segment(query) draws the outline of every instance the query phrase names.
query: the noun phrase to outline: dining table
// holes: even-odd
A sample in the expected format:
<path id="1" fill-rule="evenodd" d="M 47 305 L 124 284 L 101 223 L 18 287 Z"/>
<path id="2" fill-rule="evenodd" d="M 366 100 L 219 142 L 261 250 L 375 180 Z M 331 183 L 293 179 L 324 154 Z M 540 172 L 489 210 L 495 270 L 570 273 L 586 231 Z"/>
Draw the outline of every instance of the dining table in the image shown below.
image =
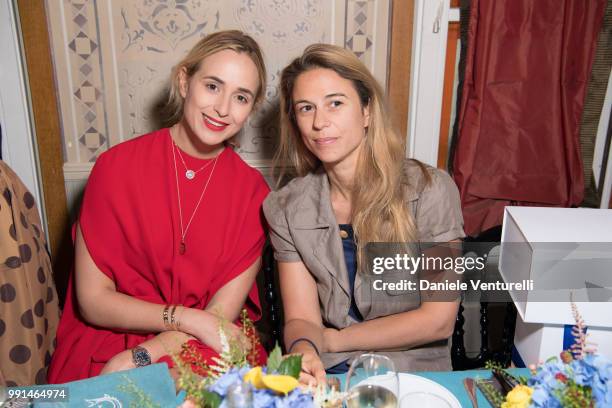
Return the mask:
<path id="1" fill-rule="evenodd" d="M 38 401 L 34 406 L 45 408 L 65 408 L 89 406 L 142 406 L 145 401 L 154 403 L 150 406 L 171 407 L 177 407 L 184 399 L 184 392 L 176 394 L 175 387 L 166 364 L 154 364 L 149 366 L 91 378 L 60 385 L 32 386 L 33 390 L 43 390 L 51 388 L 64 388 L 68 397 L 64 400 L 46 401 Z M 491 377 L 491 370 L 469 370 L 463 371 L 429 372 L 413 372 L 409 374 L 421 376 L 444 387 L 454 395 L 463 407 L 470 408 L 472 404 L 463 383 L 464 378 L 483 379 Z M 482 393 L 477 390 L 477 398 L 478 406 L 485 408 L 490 406 Z M 516 376 L 528 376 L 529 369 L 509 369 L 510 373 Z M 346 373 L 332 376 L 340 379 L 342 391 L 346 377 Z"/>
<path id="2" fill-rule="evenodd" d="M 492 374 L 491 370 L 483 369 L 477 369 L 479 370 L 423 372 L 414 372 L 408 373 L 423 377 L 432 381 L 444 387 L 454 395 L 460 403 L 461 407 L 468 408 L 472 407 L 472 403 L 464 385 L 464 379 L 468 378 L 477 379 L 486 379 L 491 378 Z M 487 408 L 491 406 L 486 399 L 480 390 L 476 391 L 478 407 Z M 522 376 L 528 377 L 529 373 L 529 369 L 523 368 L 514 368 L 507 370 L 513 375 L 517 377 Z M 344 389 L 346 374 L 332 375 L 339 379 L 341 384 L 340 389 Z"/>

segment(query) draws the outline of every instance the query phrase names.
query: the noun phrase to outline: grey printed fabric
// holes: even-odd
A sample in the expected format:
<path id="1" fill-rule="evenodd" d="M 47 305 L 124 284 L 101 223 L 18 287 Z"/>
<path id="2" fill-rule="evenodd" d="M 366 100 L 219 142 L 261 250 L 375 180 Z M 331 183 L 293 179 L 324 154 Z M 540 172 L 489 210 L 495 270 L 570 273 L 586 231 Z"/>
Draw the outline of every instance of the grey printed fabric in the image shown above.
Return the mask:
<path id="1" fill-rule="evenodd" d="M 0 378 L 4 378 L 8 386 L 18 386 L 46 383 L 46 373 L 55 345 L 55 334 L 59 319 L 58 299 L 52 276 L 50 260 L 45 247 L 46 241 L 35 201 L 32 195 L 14 172 L 4 162 L 0 160 Z"/>
<path id="2" fill-rule="evenodd" d="M 264 202 L 264 212 L 270 228 L 270 238 L 275 250 L 275 259 L 280 262 L 303 262 L 316 281 L 322 318 L 325 326 L 340 329 L 356 323 L 348 313 L 351 301 L 348 277 L 339 230 L 331 204 L 329 183 L 325 173 L 321 170 L 303 177 L 294 179 L 283 188 L 270 194 Z M 417 163 L 408 159 L 405 164 L 405 200 L 416 222 L 420 242 L 446 242 L 464 237 L 462 216 L 457 187 L 446 172 L 426 165 L 429 181 Z M 445 340 L 416 348 L 382 353 L 388 355 L 395 361 L 397 368 L 404 371 L 451 370 L 449 342 Z M 411 310 L 420 307 L 420 296 L 399 296 L 395 293 L 388 293 L 384 301 L 372 302 L 362 278 L 358 272 L 355 283 L 355 302 L 365 320 Z M 360 352 L 347 353 L 322 353 L 323 364 L 328 368 L 362 353 Z"/>

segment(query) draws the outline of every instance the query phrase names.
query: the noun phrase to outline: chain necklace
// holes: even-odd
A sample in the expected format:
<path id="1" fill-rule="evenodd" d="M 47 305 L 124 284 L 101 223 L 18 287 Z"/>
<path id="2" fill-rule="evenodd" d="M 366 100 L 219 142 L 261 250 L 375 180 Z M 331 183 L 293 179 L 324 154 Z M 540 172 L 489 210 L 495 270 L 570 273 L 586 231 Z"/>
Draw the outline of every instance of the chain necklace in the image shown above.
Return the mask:
<path id="1" fill-rule="evenodd" d="M 176 154 L 175 150 L 178 149 L 172 139 L 170 138 L 173 156 L 176 183 L 180 225 L 181 229 L 181 240 L 179 248 L 179 252 L 182 256 L 186 251 L 185 237 L 203 198 L 215 169 L 218 157 L 221 153 L 212 161 L 213 167 L 201 193 L 196 205 L 186 226 L 184 228 L 182 209 L 180 190 L 178 178 L 178 171 L 176 161 Z M 197 171 L 203 170 L 201 169 Z"/>
<path id="2" fill-rule="evenodd" d="M 197 174 L 198 173 L 207 167 L 213 162 L 212 160 L 203 165 L 200 169 L 194 171 L 194 170 L 188 168 L 180 150 L 177 146 L 176 149 L 178 152 L 179 157 L 185 169 L 185 177 L 190 180 L 194 179 Z"/>

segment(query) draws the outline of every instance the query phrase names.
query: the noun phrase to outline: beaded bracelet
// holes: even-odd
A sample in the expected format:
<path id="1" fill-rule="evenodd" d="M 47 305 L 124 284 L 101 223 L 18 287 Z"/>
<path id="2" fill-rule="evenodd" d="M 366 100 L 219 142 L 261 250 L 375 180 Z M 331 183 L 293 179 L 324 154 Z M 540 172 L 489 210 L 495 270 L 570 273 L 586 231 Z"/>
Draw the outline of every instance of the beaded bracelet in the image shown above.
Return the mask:
<path id="1" fill-rule="evenodd" d="M 309 339 L 304 337 L 301 337 L 293 341 L 288 349 L 288 352 L 289 354 L 295 345 L 296 344 L 301 341 L 304 341 L 310 344 L 314 349 L 317 355 L 319 355 L 319 351 L 317 346 L 316 345 L 313 341 Z"/>

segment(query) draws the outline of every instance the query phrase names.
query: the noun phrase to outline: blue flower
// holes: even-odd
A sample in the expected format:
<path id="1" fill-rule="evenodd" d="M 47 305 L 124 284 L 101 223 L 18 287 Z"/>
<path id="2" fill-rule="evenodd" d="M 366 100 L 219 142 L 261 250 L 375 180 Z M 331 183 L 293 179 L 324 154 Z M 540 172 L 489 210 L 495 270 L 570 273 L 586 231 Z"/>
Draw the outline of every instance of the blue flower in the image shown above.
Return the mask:
<path id="1" fill-rule="evenodd" d="M 535 375 L 527 381 L 534 389 L 531 406 L 539 408 L 556 408 L 562 406 L 556 396 L 562 388 L 566 385 L 556 378 L 556 374 L 561 373 L 569 379 L 579 385 L 591 388 L 593 397 L 597 406 L 612 406 L 612 361 L 604 356 L 590 354 L 586 354 L 583 359 L 574 360 L 567 364 L 563 364 L 556 360 L 552 360 L 539 367 Z"/>
<path id="2" fill-rule="evenodd" d="M 596 368 L 599 375 L 602 380 L 607 381 L 612 379 L 612 360 L 611 360 L 604 356 L 598 355 L 593 355 L 592 358 L 592 365 Z"/>
<path id="3" fill-rule="evenodd" d="M 545 388 L 536 386 L 532 395 L 531 396 L 532 402 L 530 407 L 545 408 L 562 408 L 561 404 L 551 392 Z"/>
<path id="4" fill-rule="evenodd" d="M 592 386 L 593 378 L 596 373 L 597 369 L 592 365 L 592 356 L 587 355 L 584 359 L 577 360 L 573 360 L 569 365 L 568 370 L 569 374 L 569 378 L 573 379 L 577 384 L 584 386 Z"/>
<path id="5" fill-rule="evenodd" d="M 298 389 L 292 391 L 286 396 L 276 394 L 269 390 L 263 389 L 261 390 L 253 389 L 253 408 L 314 408 L 313 399 L 310 394 L 304 393 Z"/>
<path id="6" fill-rule="evenodd" d="M 253 408 L 314 408 L 314 402 L 311 394 L 303 392 L 301 389 L 297 388 L 290 392 L 287 396 L 279 395 L 268 389 L 258 389 L 251 387 L 253 399 Z M 245 374 L 251 369 L 247 366 L 240 369 L 233 368 L 214 382 L 207 390 L 217 393 L 223 398 L 220 408 L 227 408 L 226 397 L 230 386 L 236 383 L 242 382 Z"/>
<path id="7" fill-rule="evenodd" d="M 303 392 L 299 389 L 295 389 L 284 398 L 277 398 L 275 408 L 314 408 L 314 403 L 312 395 Z"/>
<path id="8" fill-rule="evenodd" d="M 268 390 L 261 390 L 253 389 L 253 408 L 263 408 L 274 407 L 274 404 L 276 396 Z"/>
<path id="9" fill-rule="evenodd" d="M 560 408 L 561 406 L 555 395 L 555 391 L 564 385 L 556 378 L 556 374 L 565 372 L 563 363 L 556 359 L 552 359 L 543 365 L 539 366 L 535 375 L 528 380 L 528 385 L 534 389 L 532 396 L 532 407 L 545 408 Z"/>
<path id="10" fill-rule="evenodd" d="M 594 378 L 591 385 L 593 397 L 597 403 L 597 406 L 612 406 L 612 361 L 606 357 L 597 355 L 595 356 L 589 354 L 589 363 L 595 368 Z"/>
<path id="11" fill-rule="evenodd" d="M 556 389 L 561 385 L 559 381 L 555 376 L 559 373 L 564 373 L 564 368 L 563 364 L 558 361 L 553 360 L 548 362 L 541 366 L 539 366 L 535 375 L 529 379 L 528 384 L 530 386 L 540 386 L 550 390 Z"/>

